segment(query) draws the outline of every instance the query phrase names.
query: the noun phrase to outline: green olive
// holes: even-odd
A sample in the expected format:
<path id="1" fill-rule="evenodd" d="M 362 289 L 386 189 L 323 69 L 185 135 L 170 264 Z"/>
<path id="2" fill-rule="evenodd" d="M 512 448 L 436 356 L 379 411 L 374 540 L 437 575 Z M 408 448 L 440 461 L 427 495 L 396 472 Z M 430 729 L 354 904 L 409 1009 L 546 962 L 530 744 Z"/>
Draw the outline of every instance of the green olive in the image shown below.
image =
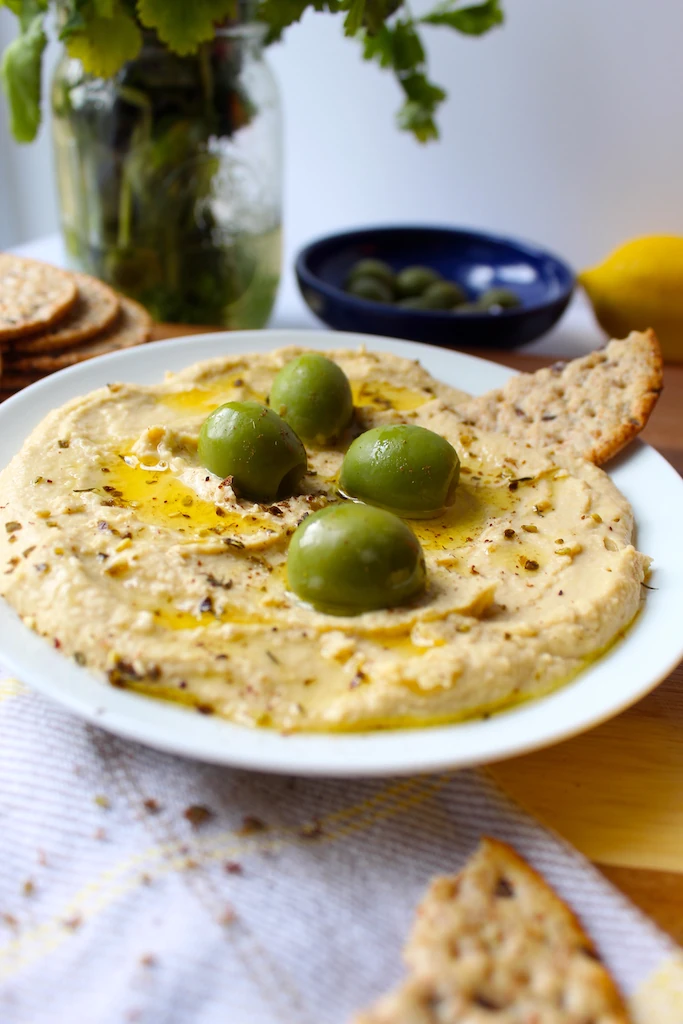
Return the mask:
<path id="1" fill-rule="evenodd" d="M 522 304 L 518 295 L 509 289 L 501 287 L 492 287 L 484 292 L 479 296 L 478 301 L 484 308 L 489 309 L 496 306 L 505 309 L 510 309 L 518 307 Z"/>
<path id="2" fill-rule="evenodd" d="M 410 296 L 399 300 L 395 303 L 396 307 L 400 308 L 418 310 L 424 310 L 431 308 L 428 304 L 424 295 L 417 295 L 415 296 Z"/>
<path id="3" fill-rule="evenodd" d="M 348 285 L 346 289 L 348 293 L 355 296 L 369 301 L 385 303 L 391 303 L 393 300 L 393 293 L 391 288 L 384 282 L 372 277 L 355 277 Z"/>
<path id="4" fill-rule="evenodd" d="M 319 611 L 336 615 L 354 615 L 378 609 L 396 607 L 412 600 L 424 590 L 426 583 L 426 570 L 421 546 L 411 529 L 399 518 L 381 509 L 354 503 L 344 503 L 328 506 L 305 519 L 293 535 L 288 553 L 287 570 L 289 588 L 301 599 Z"/>
<path id="5" fill-rule="evenodd" d="M 466 302 L 453 307 L 452 312 L 458 314 L 483 313 L 488 312 L 487 307 L 483 306 L 480 302 Z"/>
<path id="6" fill-rule="evenodd" d="M 435 282 L 428 287 L 423 294 L 422 298 L 428 308 L 446 310 L 450 309 L 467 301 L 467 296 L 464 290 L 456 283 L 444 280 Z"/>
<path id="7" fill-rule="evenodd" d="M 395 290 L 398 297 L 403 298 L 420 295 L 432 284 L 443 279 L 440 274 L 429 267 L 416 265 L 407 267 L 398 273 L 395 280 Z"/>
<path id="8" fill-rule="evenodd" d="M 359 277 L 372 278 L 378 280 L 386 285 L 393 290 L 395 275 L 390 265 L 380 259 L 366 258 L 358 261 L 352 266 L 347 277 L 347 286 L 355 279 Z"/>
<path id="9" fill-rule="evenodd" d="M 333 361 L 318 353 L 309 352 L 301 355 L 288 362 L 278 373 L 273 382 L 269 399 L 271 408 L 283 418 L 304 441 L 323 444 L 338 436 L 350 422 L 353 412 L 353 401 L 350 383 L 342 369 Z"/>
<path id="10" fill-rule="evenodd" d="M 375 505 L 407 518 L 429 518 L 437 515 L 453 501 L 459 477 L 460 465 L 458 455 L 450 443 L 440 435 L 421 426 L 406 424 L 396 424 L 374 428 L 357 437 L 346 453 L 340 475 L 340 488 L 344 495 Z"/>
<path id="11" fill-rule="evenodd" d="M 307 469 L 306 451 L 300 439 L 288 424 L 269 408 L 255 401 L 225 403 L 214 410 L 203 423 L 199 436 L 198 454 L 201 465 L 222 478 L 232 477 L 234 489 L 238 495 L 257 502 L 268 502 L 294 493 Z"/>

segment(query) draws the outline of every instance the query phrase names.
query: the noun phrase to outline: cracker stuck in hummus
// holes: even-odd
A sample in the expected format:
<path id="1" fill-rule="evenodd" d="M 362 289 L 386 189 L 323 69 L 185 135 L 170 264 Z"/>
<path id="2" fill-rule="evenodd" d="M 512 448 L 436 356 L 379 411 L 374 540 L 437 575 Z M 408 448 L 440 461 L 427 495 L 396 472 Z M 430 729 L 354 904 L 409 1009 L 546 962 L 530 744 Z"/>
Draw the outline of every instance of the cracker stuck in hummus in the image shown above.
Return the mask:
<path id="1" fill-rule="evenodd" d="M 207 471 L 197 459 L 199 431 L 208 414 L 225 401 L 266 400 L 276 372 L 302 350 L 289 348 L 264 354 L 228 356 L 200 363 L 153 386 L 114 384 L 67 403 L 38 426 L 0 477 L 0 593 L 27 623 L 68 656 L 116 685 L 179 701 L 241 724 L 291 730 L 361 729 L 454 721 L 546 693 L 568 680 L 623 633 L 639 610 L 649 559 L 634 548 L 632 509 L 603 471 L 569 450 L 545 448 L 464 422 L 458 412 L 468 397 L 434 379 L 416 363 L 388 354 L 346 349 L 328 353 L 350 378 L 356 411 L 352 426 L 336 444 L 307 447 L 308 471 L 293 496 L 261 505 L 238 495 L 230 482 Z M 290 537 L 307 515 L 339 500 L 338 477 L 346 446 L 362 430 L 393 422 L 421 425 L 449 440 L 461 460 L 455 503 L 435 518 L 409 521 L 424 551 L 428 588 L 410 604 L 356 615 L 328 615 L 303 604 L 289 591 L 286 567 Z"/>
<path id="2" fill-rule="evenodd" d="M 531 373 L 513 375 L 504 387 L 471 399 L 457 409 L 461 421 L 482 429 L 505 433 L 508 437 L 549 448 L 569 450 L 601 466 L 619 452 L 644 428 L 662 390 L 663 382 L 662 357 L 658 340 L 652 330 L 644 332 L 633 331 L 626 339 L 612 341 L 605 347 L 568 363 L 560 362 Z"/>

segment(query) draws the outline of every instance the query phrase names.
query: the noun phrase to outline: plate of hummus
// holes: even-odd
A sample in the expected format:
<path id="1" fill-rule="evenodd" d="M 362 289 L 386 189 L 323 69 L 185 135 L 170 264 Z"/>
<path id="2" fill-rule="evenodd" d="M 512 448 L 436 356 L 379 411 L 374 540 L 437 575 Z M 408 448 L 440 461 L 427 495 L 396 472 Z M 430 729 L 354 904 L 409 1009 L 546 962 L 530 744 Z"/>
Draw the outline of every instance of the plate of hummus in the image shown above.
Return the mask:
<path id="1" fill-rule="evenodd" d="M 0 663 L 24 682 L 105 729 L 167 751 L 217 763 L 268 771 L 336 776 L 411 773 L 489 762 L 557 742 L 611 717 L 650 691 L 683 656 L 679 611 L 683 603 L 683 482 L 661 455 L 635 439 L 661 391 L 661 362 L 655 336 L 635 334 L 583 359 L 524 376 L 475 357 L 397 340 L 325 332 L 267 331 L 191 336 L 102 357 L 45 378 L 0 406 Z"/>

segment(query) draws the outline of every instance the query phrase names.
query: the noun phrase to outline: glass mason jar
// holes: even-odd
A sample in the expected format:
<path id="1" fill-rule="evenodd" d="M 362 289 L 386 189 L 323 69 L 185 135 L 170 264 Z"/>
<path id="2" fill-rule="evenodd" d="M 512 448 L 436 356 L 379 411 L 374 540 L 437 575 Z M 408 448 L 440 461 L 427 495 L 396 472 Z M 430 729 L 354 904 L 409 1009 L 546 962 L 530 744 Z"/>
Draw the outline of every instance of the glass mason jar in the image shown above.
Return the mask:
<path id="1" fill-rule="evenodd" d="M 71 263 L 143 303 L 156 320 L 237 328 L 262 328 L 270 316 L 279 282 L 281 253 L 281 119 L 277 87 L 263 56 L 264 28 L 254 21 L 217 29 L 214 39 L 193 56 L 179 57 L 162 46 L 153 33 L 145 33 L 141 52 L 110 80 L 85 74 L 80 61 L 64 56 L 56 69 L 52 92 L 54 145 L 62 228 Z"/>

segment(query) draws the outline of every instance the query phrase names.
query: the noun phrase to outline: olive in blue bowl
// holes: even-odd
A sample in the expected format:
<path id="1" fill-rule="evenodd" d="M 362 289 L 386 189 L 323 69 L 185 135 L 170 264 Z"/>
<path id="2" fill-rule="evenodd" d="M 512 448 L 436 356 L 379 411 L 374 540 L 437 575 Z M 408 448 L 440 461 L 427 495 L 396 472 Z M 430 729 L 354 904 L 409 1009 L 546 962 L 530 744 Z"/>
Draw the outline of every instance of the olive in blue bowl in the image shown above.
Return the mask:
<path id="1" fill-rule="evenodd" d="M 539 247 L 509 238 L 464 229 L 418 226 L 365 228 L 328 236 L 305 246 L 296 260 L 296 275 L 302 295 L 313 312 L 328 326 L 340 330 L 399 337 L 455 348 L 512 347 L 537 339 L 555 324 L 566 308 L 574 288 L 574 274 L 566 262 Z"/>

